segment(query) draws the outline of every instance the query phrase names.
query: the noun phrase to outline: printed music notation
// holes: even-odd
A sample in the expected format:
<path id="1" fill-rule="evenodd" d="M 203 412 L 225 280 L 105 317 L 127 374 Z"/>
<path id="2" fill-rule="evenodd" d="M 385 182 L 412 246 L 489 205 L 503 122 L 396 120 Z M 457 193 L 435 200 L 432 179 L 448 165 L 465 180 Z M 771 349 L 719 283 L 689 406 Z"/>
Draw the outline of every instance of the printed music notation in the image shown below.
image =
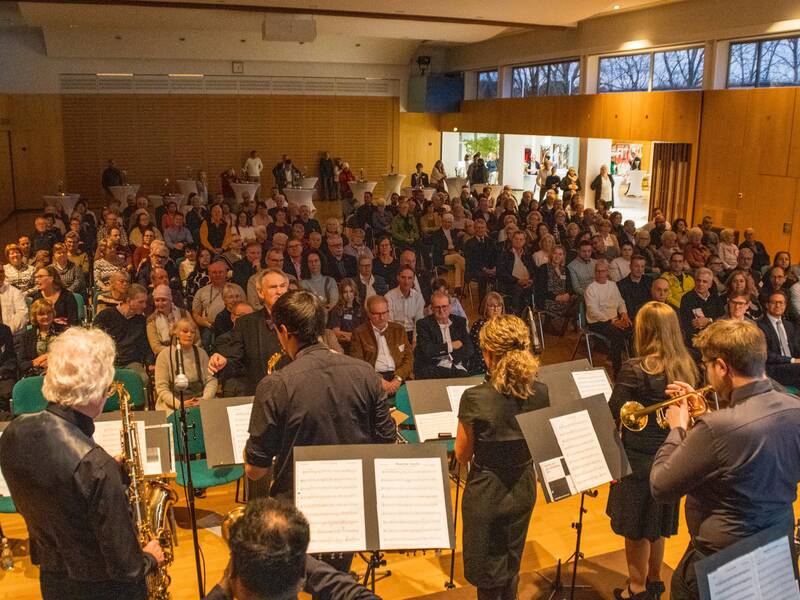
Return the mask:
<path id="1" fill-rule="evenodd" d="M 243 405 L 227 406 L 227 412 L 233 448 L 235 464 L 243 464 L 243 460 L 245 446 L 249 437 L 249 426 L 253 403 L 241 404 Z"/>
<path id="2" fill-rule="evenodd" d="M 457 414 L 450 411 L 431 413 L 415 414 L 415 422 L 420 442 L 440 439 L 438 434 L 448 434 L 451 438 L 456 438 L 458 423 Z"/>
<path id="3" fill-rule="evenodd" d="M 573 481 L 575 488 L 580 492 L 599 486 L 612 480 L 610 472 L 596 433 L 587 409 L 563 416 L 551 418 L 550 422 Z"/>
<path id="4" fill-rule="evenodd" d="M 386 550 L 450 548 L 447 514 L 442 479 L 442 461 L 438 458 L 420 458 L 416 459 L 375 459 L 375 478 L 380 547 Z"/>
<path id="5" fill-rule="evenodd" d="M 461 398 L 465 391 L 476 386 L 470 385 L 465 386 L 447 386 L 446 389 L 452 412 L 457 416 L 459 411 Z"/>
<path id="6" fill-rule="evenodd" d="M 581 371 L 573 372 L 572 376 L 578 389 L 581 398 L 587 398 L 596 395 L 603 394 L 607 402 L 609 401 L 612 393 L 612 388 L 604 369 L 594 369 L 587 371 Z"/>
<path id="7" fill-rule="evenodd" d="M 363 465 L 360 459 L 343 460 L 295 461 L 295 505 L 303 512 L 310 524 L 311 538 L 308 553 L 362 551 L 366 549 L 366 534 L 363 477 Z"/>

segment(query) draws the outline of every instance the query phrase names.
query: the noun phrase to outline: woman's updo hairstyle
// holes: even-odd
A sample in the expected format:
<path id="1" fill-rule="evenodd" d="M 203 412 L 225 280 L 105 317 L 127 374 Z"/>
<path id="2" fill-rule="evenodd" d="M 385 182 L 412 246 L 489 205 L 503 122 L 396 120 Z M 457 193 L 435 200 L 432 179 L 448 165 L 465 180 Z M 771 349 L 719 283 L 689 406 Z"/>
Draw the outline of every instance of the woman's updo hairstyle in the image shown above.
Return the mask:
<path id="1" fill-rule="evenodd" d="M 492 357 L 493 364 L 489 377 L 494 388 L 503 395 L 515 397 L 522 400 L 532 396 L 534 379 L 540 364 L 530 350 L 530 334 L 527 326 L 519 317 L 505 314 L 497 316 L 486 322 L 480 331 L 480 345 L 482 350 Z"/>

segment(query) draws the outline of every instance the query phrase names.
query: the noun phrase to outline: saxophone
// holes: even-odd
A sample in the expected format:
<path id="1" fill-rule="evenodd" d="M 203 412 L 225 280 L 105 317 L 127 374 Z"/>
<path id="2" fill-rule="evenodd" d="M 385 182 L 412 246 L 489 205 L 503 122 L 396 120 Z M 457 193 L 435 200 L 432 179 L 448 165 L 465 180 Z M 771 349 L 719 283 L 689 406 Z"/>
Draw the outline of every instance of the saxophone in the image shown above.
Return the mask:
<path id="1" fill-rule="evenodd" d="M 266 371 L 267 375 L 271 375 L 274 371 L 279 361 L 283 358 L 284 354 L 283 350 L 275 353 L 269 358 L 267 362 Z"/>
<path id="2" fill-rule="evenodd" d="M 139 541 L 143 547 L 152 539 L 157 539 L 162 549 L 165 559 L 163 565 L 147 575 L 148 600 L 168 600 L 170 596 L 168 589 L 171 579 L 167 572 L 167 568 L 174 560 L 172 531 L 168 521 L 170 508 L 177 500 L 177 493 L 163 480 L 144 480 L 137 428 L 133 420 L 130 395 L 121 382 L 112 382 L 111 387 L 118 395 L 122 422 L 121 437 L 123 460 L 123 466 L 130 480 L 127 495 L 132 511 Z"/>

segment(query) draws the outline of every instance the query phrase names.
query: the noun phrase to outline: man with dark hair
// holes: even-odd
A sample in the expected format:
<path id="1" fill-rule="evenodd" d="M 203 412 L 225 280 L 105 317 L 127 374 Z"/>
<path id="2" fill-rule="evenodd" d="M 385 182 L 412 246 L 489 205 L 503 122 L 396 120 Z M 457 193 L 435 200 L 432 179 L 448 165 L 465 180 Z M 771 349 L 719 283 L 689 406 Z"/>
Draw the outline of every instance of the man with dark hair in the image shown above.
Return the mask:
<path id="1" fill-rule="evenodd" d="M 630 320 L 634 320 L 640 308 L 652 299 L 651 294 L 651 280 L 644 275 L 645 269 L 645 257 L 636 255 L 631 258 L 630 263 L 630 273 L 625 277 L 620 280 L 617 284 L 618 289 L 625 303 Z"/>
<path id="2" fill-rule="evenodd" d="M 206 596 L 206 600 L 259 599 L 263 600 L 296 598 L 300 589 L 316 598 L 359 600 L 379 600 L 375 595 L 351 577 L 306 554 L 310 538 L 309 524 L 304 515 L 289 503 L 263 498 L 250 501 L 241 517 L 231 525 L 229 538 L 230 556 L 229 567 L 223 580 Z"/>
<path id="3" fill-rule="evenodd" d="M 767 354 L 766 369 L 769 376 L 783 385 L 796 386 L 800 380 L 800 339 L 794 324 L 783 318 L 787 308 L 788 303 L 786 294 L 780 290 L 771 292 L 766 298 L 764 303 L 765 313 L 757 322 L 765 336 L 767 347 Z"/>
<path id="4" fill-rule="evenodd" d="M 594 281 L 595 275 L 595 260 L 592 256 L 593 247 L 591 242 L 587 240 L 582 240 L 578 245 L 576 258 L 571 261 L 567 266 L 573 289 L 578 295 L 583 296 L 587 287 Z"/>
<path id="5" fill-rule="evenodd" d="M 250 436 L 245 448 L 245 472 L 250 479 L 257 480 L 267 477 L 271 479 L 270 495 L 274 497 L 291 497 L 293 478 L 292 450 L 297 446 L 347 444 L 394 443 L 395 427 L 379 377 L 372 366 L 363 361 L 333 352 L 318 340 L 325 330 L 326 313 L 319 299 L 307 290 L 294 290 L 279 296 L 271 311 L 277 337 L 283 350 L 293 360 L 288 365 L 261 380 L 256 389 L 249 430 Z"/>
<path id="6" fill-rule="evenodd" d="M 765 373 L 767 349 L 763 334 L 753 322 L 720 319 L 704 329 L 695 337 L 695 347 L 700 351 L 707 380 L 717 392 L 722 408 L 699 417 L 690 430 L 687 402 L 673 406 L 666 412 L 671 431 L 656 455 L 650 475 L 651 493 L 658 502 L 676 502 L 686 494 L 685 511 L 691 541 L 672 578 L 671 595 L 672 600 L 699 598 L 695 562 L 768 528 L 782 525 L 789 534 L 794 526 L 793 506 L 800 477 L 800 402 L 796 397 L 775 390 Z M 693 391 L 689 384 L 673 382 L 665 388 L 668 395 Z"/>

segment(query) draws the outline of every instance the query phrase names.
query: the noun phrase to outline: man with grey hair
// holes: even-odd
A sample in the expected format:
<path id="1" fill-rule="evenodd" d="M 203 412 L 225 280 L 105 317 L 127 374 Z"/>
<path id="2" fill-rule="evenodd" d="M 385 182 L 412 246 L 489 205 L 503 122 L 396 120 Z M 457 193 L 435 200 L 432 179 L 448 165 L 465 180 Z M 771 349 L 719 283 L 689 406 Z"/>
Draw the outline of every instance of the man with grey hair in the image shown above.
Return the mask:
<path id="1" fill-rule="evenodd" d="M 41 392 L 50 403 L 43 411 L 18 417 L 6 429 L 0 439 L 0 465 L 18 510 L 25 520 L 30 537 L 32 561 L 39 566 L 41 593 L 45 600 L 68 600 L 109 598 L 146 599 L 145 575 L 165 559 L 157 541 L 151 539 L 142 550 L 132 519 L 119 464 L 92 439 L 95 418 L 101 414 L 114 374 L 115 342 L 100 329 L 71 328 L 54 340 L 49 347 L 48 367 Z"/>
<path id="2" fill-rule="evenodd" d="M 434 267 L 449 266 L 454 266 L 454 285 L 456 296 L 460 294 L 464 284 L 464 274 L 466 266 L 465 259 L 461 252 L 463 248 L 462 240 L 453 228 L 454 216 L 450 213 L 445 213 L 442 217 L 442 224 L 439 230 L 435 231 L 431 236 L 432 254 L 432 259 Z"/>
<path id="3" fill-rule="evenodd" d="M 709 268 L 698 268 L 695 274 L 695 288 L 683 295 L 680 305 L 679 316 L 686 343 L 689 348 L 693 348 L 693 339 L 695 335 L 714 321 L 723 317 L 725 310 L 716 291 L 713 287 L 713 273 Z"/>

